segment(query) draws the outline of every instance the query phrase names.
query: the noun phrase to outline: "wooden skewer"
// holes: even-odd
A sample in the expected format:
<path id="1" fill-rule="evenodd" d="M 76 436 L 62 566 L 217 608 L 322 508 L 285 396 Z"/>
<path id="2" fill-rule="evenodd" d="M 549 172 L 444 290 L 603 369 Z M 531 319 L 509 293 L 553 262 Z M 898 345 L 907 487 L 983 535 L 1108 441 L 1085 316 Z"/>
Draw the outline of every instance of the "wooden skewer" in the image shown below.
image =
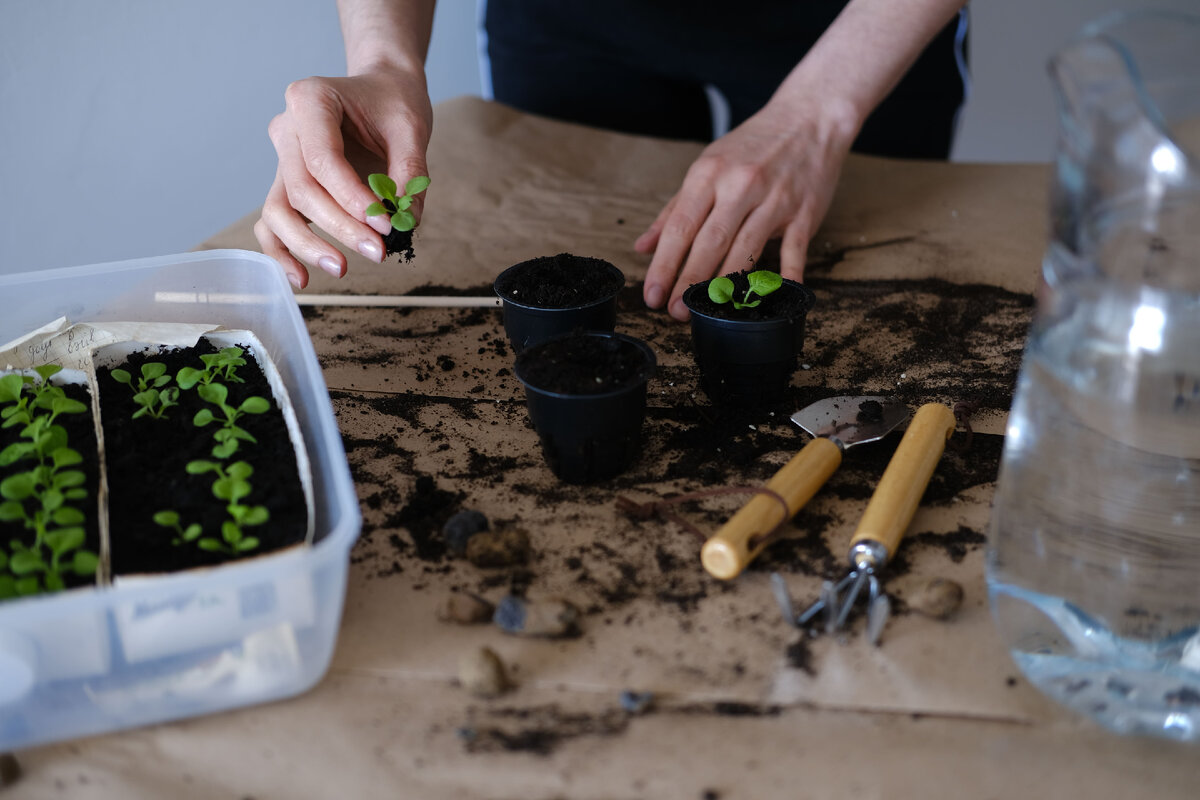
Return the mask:
<path id="1" fill-rule="evenodd" d="M 317 294 L 302 294 L 294 295 L 297 304 L 303 306 L 362 306 L 385 307 L 456 307 L 460 308 L 481 307 L 499 307 L 501 303 L 500 298 L 493 296 L 445 296 L 369 295 Z"/>

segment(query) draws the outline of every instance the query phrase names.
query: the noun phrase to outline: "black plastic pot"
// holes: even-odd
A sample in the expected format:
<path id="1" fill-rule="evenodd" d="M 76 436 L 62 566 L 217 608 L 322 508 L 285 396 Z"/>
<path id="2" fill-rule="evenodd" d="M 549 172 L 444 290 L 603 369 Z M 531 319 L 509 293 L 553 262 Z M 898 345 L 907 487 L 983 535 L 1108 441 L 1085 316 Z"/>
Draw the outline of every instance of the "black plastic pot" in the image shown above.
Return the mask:
<path id="1" fill-rule="evenodd" d="M 722 308 L 728 318 L 712 313 L 707 297 L 708 281 L 694 284 L 685 291 L 683 298 L 691 313 L 691 329 L 695 360 L 699 369 L 701 388 L 715 404 L 768 405 L 785 400 L 787 388 L 796 369 L 804 339 L 806 315 L 816 299 L 808 288 L 792 280 L 785 280 L 776 293 L 791 293 L 785 314 L 773 318 L 743 319 Z M 785 300 L 782 296 L 772 302 Z"/>
<path id="2" fill-rule="evenodd" d="M 619 333 L 593 331 L 560 336 L 527 348 L 515 359 L 514 372 L 524 385 L 530 418 L 539 436 L 544 457 L 549 468 L 562 481 L 575 484 L 593 483 L 616 476 L 633 464 L 641 453 L 647 382 L 655 370 L 656 359 L 652 350 L 641 340 Z M 609 389 L 594 393 L 558 390 L 543 380 L 546 372 L 558 370 L 564 372 L 578 370 L 583 362 L 592 363 L 592 358 L 581 358 L 564 348 L 584 340 L 591 347 L 603 349 L 620 362 L 621 381 Z M 607 367 L 598 360 L 593 364 L 598 371 Z"/>
<path id="3" fill-rule="evenodd" d="M 555 256 L 528 260 L 509 267 L 496 278 L 493 287 L 502 304 L 503 324 L 511 345 L 516 353 L 544 340 L 576 331 L 612 331 L 615 325 L 617 297 L 624 283 L 624 274 L 611 263 L 599 259 L 561 254 Z M 543 284 L 558 290 L 551 306 L 529 294 L 515 294 L 513 289 L 529 272 L 537 269 Z M 587 275 L 593 280 L 580 280 L 577 275 Z"/>

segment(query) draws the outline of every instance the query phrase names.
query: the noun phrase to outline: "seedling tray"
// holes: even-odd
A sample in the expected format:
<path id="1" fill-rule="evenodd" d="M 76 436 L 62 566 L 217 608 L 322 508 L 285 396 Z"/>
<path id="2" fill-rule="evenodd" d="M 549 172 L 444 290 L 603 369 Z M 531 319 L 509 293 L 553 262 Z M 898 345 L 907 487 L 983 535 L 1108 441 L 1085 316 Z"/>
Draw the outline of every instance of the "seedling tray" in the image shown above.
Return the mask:
<path id="1" fill-rule="evenodd" d="M 340 621 L 350 549 L 360 530 L 361 519 L 342 444 L 319 365 L 288 285 L 275 262 L 259 254 L 230 249 L 0 276 L 0 342 L 8 342 L 61 316 L 75 322 L 190 322 L 253 331 L 276 368 L 290 398 L 313 476 L 313 544 L 217 567 L 156 576 L 0 603 L 0 752 L 127 727 L 193 716 L 295 695 L 315 686 L 329 666 Z"/>

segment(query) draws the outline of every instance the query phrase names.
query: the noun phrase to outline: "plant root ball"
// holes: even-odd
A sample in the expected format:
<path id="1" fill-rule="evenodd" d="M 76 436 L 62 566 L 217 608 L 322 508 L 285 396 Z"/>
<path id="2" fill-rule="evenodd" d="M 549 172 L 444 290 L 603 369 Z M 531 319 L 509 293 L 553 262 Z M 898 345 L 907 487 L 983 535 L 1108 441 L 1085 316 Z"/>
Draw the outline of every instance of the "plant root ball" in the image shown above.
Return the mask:
<path id="1" fill-rule="evenodd" d="M 506 692 L 512 686 L 507 676 L 503 662 L 493 650 L 487 647 L 480 647 L 460 657 L 458 667 L 458 675 L 461 686 L 472 695 L 482 698 L 495 698 Z"/>
<path id="2" fill-rule="evenodd" d="M 532 601 L 513 595 L 508 595 L 499 602 L 493 617 L 495 624 L 507 633 L 523 636 L 553 638 L 577 636 L 580 612 L 574 604 L 566 600 L 554 598 Z"/>
<path id="3" fill-rule="evenodd" d="M 448 519 L 442 529 L 443 538 L 449 550 L 457 554 L 463 554 L 471 537 L 488 529 L 489 523 L 487 518 L 482 512 L 467 509 L 457 512 Z"/>
<path id="4" fill-rule="evenodd" d="M 525 531 L 517 528 L 507 528 L 499 531 L 479 533 L 471 537 L 466 546 L 466 557 L 473 564 L 482 568 L 511 566 L 525 563 L 529 559 L 531 552 L 529 537 Z"/>
<path id="5" fill-rule="evenodd" d="M 439 606 L 437 611 L 438 619 L 444 622 L 451 622 L 464 625 L 485 623 L 491 621 L 494 611 L 494 605 L 483 598 L 471 593 L 455 592 L 446 597 Z"/>
<path id="6" fill-rule="evenodd" d="M 944 578 L 934 577 L 923 582 L 906 600 L 908 606 L 923 615 L 938 619 L 946 619 L 953 615 L 961 606 L 964 592 L 961 585 L 955 581 Z"/>

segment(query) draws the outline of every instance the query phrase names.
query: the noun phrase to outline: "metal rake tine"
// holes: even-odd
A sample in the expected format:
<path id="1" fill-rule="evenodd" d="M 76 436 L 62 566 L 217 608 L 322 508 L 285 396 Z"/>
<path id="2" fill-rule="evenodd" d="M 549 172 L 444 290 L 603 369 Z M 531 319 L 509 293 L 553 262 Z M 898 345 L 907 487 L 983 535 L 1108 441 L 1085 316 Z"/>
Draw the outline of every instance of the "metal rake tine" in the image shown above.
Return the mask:
<path id="1" fill-rule="evenodd" d="M 832 591 L 833 585 L 831 581 L 825 581 L 822 586 L 821 592 L 818 600 L 812 604 L 800 615 L 796 619 L 796 625 L 801 628 L 810 621 L 821 611 L 827 607 L 827 594 Z"/>
<path id="2" fill-rule="evenodd" d="M 790 595 L 786 586 L 784 579 L 781 574 L 777 572 L 773 572 L 770 577 L 773 592 L 776 600 L 784 617 L 790 625 L 799 626 Z"/>
<path id="3" fill-rule="evenodd" d="M 841 629 L 845 622 L 863 585 L 871 577 L 870 573 L 864 570 L 857 570 L 851 573 L 854 579 L 846 599 L 838 609 L 836 617 L 826 629 L 831 633 Z"/>

